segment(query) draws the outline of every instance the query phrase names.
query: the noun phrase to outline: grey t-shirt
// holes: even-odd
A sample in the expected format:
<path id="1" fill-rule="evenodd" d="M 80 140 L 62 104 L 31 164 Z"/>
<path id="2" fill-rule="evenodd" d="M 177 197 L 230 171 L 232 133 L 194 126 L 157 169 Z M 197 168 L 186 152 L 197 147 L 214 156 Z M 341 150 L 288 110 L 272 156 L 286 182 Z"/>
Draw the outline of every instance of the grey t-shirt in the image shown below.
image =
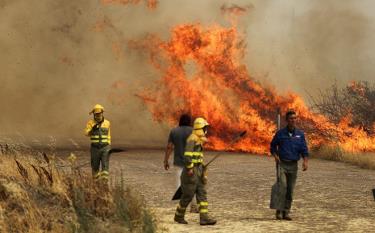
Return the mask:
<path id="1" fill-rule="evenodd" d="M 187 138 L 191 135 L 192 131 L 192 127 L 188 126 L 179 126 L 171 130 L 168 141 L 174 145 L 174 165 L 182 167 L 185 165 L 184 162 L 184 152 L 186 144 Z"/>

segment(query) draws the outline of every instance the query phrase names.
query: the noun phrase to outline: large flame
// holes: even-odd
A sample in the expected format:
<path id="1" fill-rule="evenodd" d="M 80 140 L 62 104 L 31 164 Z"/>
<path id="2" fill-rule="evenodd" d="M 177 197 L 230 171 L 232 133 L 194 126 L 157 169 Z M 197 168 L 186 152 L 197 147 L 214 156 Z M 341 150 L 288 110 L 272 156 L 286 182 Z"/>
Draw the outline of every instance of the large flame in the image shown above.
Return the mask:
<path id="1" fill-rule="evenodd" d="M 312 112 L 306 105 L 301 97 L 293 93 L 280 95 L 271 87 L 267 87 L 258 83 L 250 76 L 247 68 L 242 62 L 246 44 L 242 40 L 242 35 L 237 31 L 236 27 L 224 28 L 218 25 L 207 27 L 197 24 L 186 24 L 173 28 L 169 41 L 163 41 L 156 36 L 149 36 L 141 41 L 133 41 L 129 44 L 134 48 L 142 49 L 149 53 L 151 64 L 161 72 L 161 79 L 153 85 L 137 94 L 145 103 L 156 121 L 173 124 L 181 113 L 187 112 L 195 116 L 201 116 L 206 118 L 212 126 L 209 145 L 210 149 L 223 150 L 237 150 L 263 154 L 267 153 L 269 144 L 276 129 L 275 120 L 278 107 L 284 112 L 288 109 L 293 109 L 299 114 L 300 126 L 307 134 L 310 145 L 317 146 L 324 144 L 336 144 L 347 150 L 358 151 L 375 151 L 375 137 L 369 137 L 362 129 L 350 127 L 350 116 L 346 117 L 340 124 L 336 125 L 330 122 L 322 115 Z M 248 130 L 246 138 L 230 146 L 231 137 L 242 130 Z"/>

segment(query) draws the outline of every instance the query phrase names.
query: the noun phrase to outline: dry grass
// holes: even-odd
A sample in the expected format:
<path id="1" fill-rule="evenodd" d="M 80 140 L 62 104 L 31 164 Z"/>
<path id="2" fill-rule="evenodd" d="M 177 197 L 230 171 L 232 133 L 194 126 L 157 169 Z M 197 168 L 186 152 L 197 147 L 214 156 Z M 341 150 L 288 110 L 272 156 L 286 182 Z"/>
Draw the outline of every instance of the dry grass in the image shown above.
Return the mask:
<path id="1" fill-rule="evenodd" d="M 328 160 L 337 161 L 343 162 L 358 166 L 362 168 L 369 169 L 374 169 L 375 171 L 375 154 L 373 153 L 360 153 L 348 152 L 341 149 L 340 147 L 336 146 L 323 146 L 321 147 L 313 150 L 312 152 L 312 156 L 316 158 L 324 159 Z"/>
<path id="2" fill-rule="evenodd" d="M 153 233 L 157 230 L 154 215 L 146 208 L 143 200 L 138 193 L 127 187 L 122 179 L 118 183 L 109 184 L 103 181 L 94 181 L 90 174 L 85 173 L 72 163 L 66 162 L 65 166 L 57 165 L 55 156 L 42 153 L 26 148 L 13 145 L 1 146 L 0 147 L 0 232 L 28 232 L 32 233 L 47 232 L 61 233 L 70 232 L 98 232 L 102 233 L 139 232 Z"/>

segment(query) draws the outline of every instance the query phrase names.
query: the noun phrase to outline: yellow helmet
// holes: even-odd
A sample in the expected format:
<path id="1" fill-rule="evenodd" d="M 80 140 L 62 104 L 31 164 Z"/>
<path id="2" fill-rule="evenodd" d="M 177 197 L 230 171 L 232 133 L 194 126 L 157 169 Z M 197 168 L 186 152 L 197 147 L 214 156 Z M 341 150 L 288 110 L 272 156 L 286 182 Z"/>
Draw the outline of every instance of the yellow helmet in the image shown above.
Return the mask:
<path id="1" fill-rule="evenodd" d="M 199 117 L 200 118 L 196 118 L 194 122 L 194 126 L 193 124 L 194 130 L 196 130 L 202 129 L 206 126 L 209 126 L 208 122 L 203 118 Z"/>
<path id="2" fill-rule="evenodd" d="M 102 105 L 98 104 L 96 104 L 93 108 L 93 110 L 89 113 L 91 114 L 100 113 L 104 112 L 104 107 Z"/>
<path id="3" fill-rule="evenodd" d="M 198 117 L 200 118 L 196 118 L 193 125 L 194 133 L 199 136 L 203 136 L 205 135 L 207 131 L 203 128 L 205 128 L 210 125 L 209 124 L 204 118 Z"/>

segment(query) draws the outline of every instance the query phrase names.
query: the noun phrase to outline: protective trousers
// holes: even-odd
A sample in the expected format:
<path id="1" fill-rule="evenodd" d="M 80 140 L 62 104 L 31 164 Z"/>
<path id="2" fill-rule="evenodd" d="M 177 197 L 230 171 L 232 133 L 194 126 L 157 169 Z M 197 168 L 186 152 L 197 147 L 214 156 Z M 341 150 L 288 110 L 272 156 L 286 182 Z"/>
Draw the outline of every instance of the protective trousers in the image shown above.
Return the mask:
<path id="1" fill-rule="evenodd" d="M 103 146 L 103 147 L 91 145 L 91 162 L 92 174 L 94 178 L 103 178 L 108 179 L 109 173 L 109 157 L 110 145 Z M 99 169 L 101 164 L 101 172 Z"/>
<path id="2" fill-rule="evenodd" d="M 181 180 L 182 196 L 178 207 L 176 213 L 177 216 L 183 218 L 185 214 L 186 208 L 192 200 L 195 194 L 196 195 L 197 203 L 199 206 L 199 210 L 201 218 L 207 217 L 208 211 L 207 193 L 206 189 L 205 184 L 203 184 L 202 178 L 203 166 L 201 164 L 193 166 L 193 175 L 188 177 L 187 172 L 187 168 L 184 169 L 181 175 Z"/>

